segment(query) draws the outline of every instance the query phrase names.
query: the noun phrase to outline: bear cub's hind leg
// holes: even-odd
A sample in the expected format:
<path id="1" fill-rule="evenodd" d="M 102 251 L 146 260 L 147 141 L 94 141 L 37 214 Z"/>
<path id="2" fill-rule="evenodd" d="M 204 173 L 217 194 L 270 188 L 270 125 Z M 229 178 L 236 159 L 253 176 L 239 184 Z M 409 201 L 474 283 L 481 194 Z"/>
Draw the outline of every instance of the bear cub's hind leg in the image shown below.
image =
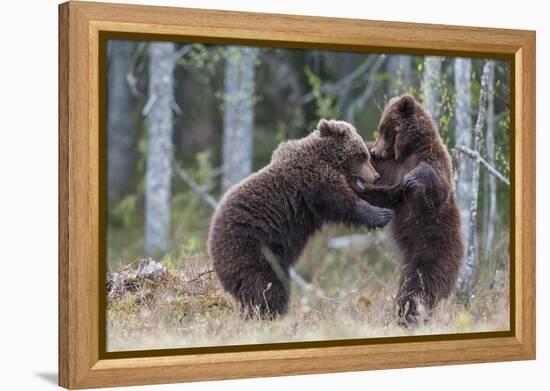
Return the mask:
<path id="1" fill-rule="evenodd" d="M 288 271 L 278 264 L 276 266 L 278 273 L 275 272 L 269 262 L 262 255 L 262 259 L 252 264 L 247 269 L 242 269 L 240 279 L 240 284 L 235 295 L 242 307 L 248 317 L 271 318 L 286 314 L 288 310 L 289 294 L 289 280 Z"/>

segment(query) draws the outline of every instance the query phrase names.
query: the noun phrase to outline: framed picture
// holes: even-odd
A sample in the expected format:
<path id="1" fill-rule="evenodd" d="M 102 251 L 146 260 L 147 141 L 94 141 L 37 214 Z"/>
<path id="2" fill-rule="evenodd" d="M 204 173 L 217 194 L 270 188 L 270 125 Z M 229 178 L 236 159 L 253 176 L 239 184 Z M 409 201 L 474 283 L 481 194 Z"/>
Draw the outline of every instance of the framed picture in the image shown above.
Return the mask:
<path id="1" fill-rule="evenodd" d="M 528 31 L 80 2 L 59 5 L 59 384 L 67 388 L 84 388 L 529 359 L 535 359 L 535 32 Z"/>

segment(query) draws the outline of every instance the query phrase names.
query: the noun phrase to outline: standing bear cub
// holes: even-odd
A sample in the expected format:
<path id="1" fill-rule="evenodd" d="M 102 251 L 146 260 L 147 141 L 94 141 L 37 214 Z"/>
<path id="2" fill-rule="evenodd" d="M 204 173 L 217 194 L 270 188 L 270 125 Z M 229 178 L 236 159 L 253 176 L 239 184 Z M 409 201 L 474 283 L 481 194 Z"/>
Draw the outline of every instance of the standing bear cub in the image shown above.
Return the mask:
<path id="1" fill-rule="evenodd" d="M 210 226 L 208 240 L 208 250 L 215 271 L 224 288 L 239 301 L 249 315 L 253 311 L 262 318 L 285 314 L 288 310 L 289 292 L 289 269 L 297 260 L 309 237 L 326 222 L 337 222 L 365 226 L 369 228 L 383 227 L 395 216 L 391 210 L 373 206 L 358 197 L 354 189 L 365 189 L 368 183 L 373 183 L 379 176 L 371 164 L 369 151 L 361 137 L 351 125 L 345 122 L 321 120 L 311 134 L 301 139 L 283 142 L 274 152 L 270 164 L 228 190 L 215 211 Z"/>
<path id="2" fill-rule="evenodd" d="M 361 197 L 377 206 L 394 208 L 396 215 L 391 225 L 391 231 L 403 258 L 403 271 L 396 302 L 400 319 L 406 324 L 413 324 L 417 321 L 418 313 L 417 303 L 421 303 L 430 311 L 437 302 L 450 294 L 454 287 L 464 255 L 464 241 L 462 235 L 460 215 L 452 185 L 452 171 L 451 158 L 430 116 L 411 95 L 391 99 L 382 115 L 379 126 L 379 136 L 370 149 L 373 159 L 373 164 L 382 177 L 376 185 L 397 186 L 403 188 L 404 196 L 402 201 L 398 198 L 374 198 L 366 191 Z"/>

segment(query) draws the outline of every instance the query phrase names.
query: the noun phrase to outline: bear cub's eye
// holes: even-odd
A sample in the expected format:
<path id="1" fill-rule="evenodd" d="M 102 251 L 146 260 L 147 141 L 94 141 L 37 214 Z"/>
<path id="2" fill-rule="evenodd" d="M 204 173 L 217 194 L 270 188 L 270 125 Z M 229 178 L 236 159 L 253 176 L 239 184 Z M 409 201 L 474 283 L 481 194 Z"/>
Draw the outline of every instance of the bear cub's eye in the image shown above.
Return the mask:
<path id="1" fill-rule="evenodd" d="M 368 154 L 365 152 L 360 153 L 357 157 L 359 159 L 357 160 L 366 161 L 370 158 L 369 157 Z"/>

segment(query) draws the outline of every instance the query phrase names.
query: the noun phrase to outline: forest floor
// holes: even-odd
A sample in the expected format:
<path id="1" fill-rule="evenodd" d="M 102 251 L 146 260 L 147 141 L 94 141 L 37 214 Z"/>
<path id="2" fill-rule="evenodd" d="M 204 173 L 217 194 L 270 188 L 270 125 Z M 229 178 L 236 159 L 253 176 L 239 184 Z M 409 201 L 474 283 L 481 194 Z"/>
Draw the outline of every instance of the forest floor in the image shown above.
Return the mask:
<path id="1" fill-rule="evenodd" d="M 245 319 L 241 314 L 239 305 L 223 290 L 206 257 L 200 254 L 186 256 L 185 262 L 163 262 L 162 269 L 158 263 L 137 262 L 121 267 L 118 272 L 110 275 L 107 304 L 107 351 L 115 351 L 271 343 L 439 334 L 509 330 L 508 272 L 497 268 L 481 275 L 475 293 L 467 307 L 454 295 L 438 305 L 430 319 L 413 328 L 401 328 L 396 321 L 393 300 L 397 287 L 397 273 L 384 273 L 387 279 L 380 277 L 380 271 L 364 262 L 357 266 L 360 254 L 351 257 L 349 253 L 344 257 L 349 260 L 337 270 L 336 284 L 323 278 L 315 279 L 308 290 L 301 285 L 293 283 L 290 310 L 286 316 L 273 320 Z M 137 274 L 143 266 L 159 270 L 149 270 L 147 276 Z M 310 248 L 303 257 L 315 258 L 315 251 Z M 366 272 L 358 273 L 357 267 Z M 302 274 L 309 274 L 302 267 Z"/>

